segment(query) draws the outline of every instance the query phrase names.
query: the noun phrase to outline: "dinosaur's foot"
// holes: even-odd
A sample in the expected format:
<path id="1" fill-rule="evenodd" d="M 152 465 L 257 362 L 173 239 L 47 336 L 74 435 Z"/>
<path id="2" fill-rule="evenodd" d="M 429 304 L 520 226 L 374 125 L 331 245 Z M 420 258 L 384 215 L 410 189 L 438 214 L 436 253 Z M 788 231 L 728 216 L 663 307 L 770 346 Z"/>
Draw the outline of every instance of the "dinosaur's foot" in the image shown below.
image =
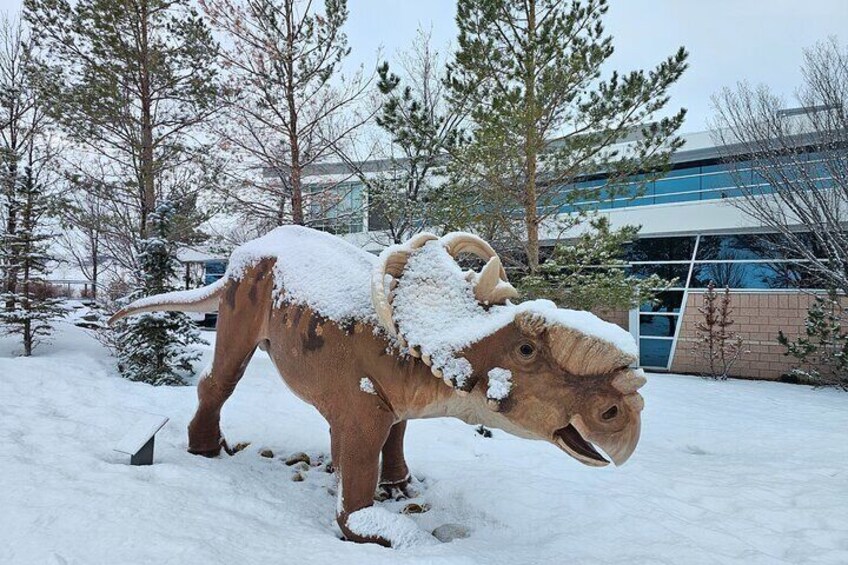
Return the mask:
<path id="1" fill-rule="evenodd" d="M 378 486 L 375 496 L 375 500 L 381 501 L 390 500 L 404 500 L 418 497 L 421 493 L 413 484 L 418 482 L 413 478 L 411 474 L 407 474 L 405 477 L 395 480 L 381 480 Z"/>

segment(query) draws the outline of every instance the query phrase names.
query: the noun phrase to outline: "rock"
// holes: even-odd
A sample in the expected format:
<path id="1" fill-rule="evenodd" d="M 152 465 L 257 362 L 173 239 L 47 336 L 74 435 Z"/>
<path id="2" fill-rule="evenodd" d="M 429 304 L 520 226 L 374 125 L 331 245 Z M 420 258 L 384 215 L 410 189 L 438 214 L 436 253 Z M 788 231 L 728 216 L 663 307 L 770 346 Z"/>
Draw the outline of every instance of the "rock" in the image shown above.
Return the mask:
<path id="1" fill-rule="evenodd" d="M 463 539 L 469 537 L 470 533 L 466 527 L 459 524 L 447 523 L 438 527 L 433 530 L 432 535 L 442 542 L 447 543 L 457 539 Z"/>
<path id="2" fill-rule="evenodd" d="M 240 452 L 247 448 L 250 444 L 250 442 L 239 442 L 232 447 L 229 454 L 231 455 L 235 455 L 235 454 Z"/>
<path id="3" fill-rule="evenodd" d="M 308 466 L 310 463 L 310 457 L 306 453 L 301 452 L 290 455 L 285 461 L 285 464 L 289 466 L 296 465 L 294 464 L 301 462 L 305 462 Z"/>
<path id="4" fill-rule="evenodd" d="M 304 475 L 300 472 L 296 472 L 292 475 L 291 480 L 294 482 L 301 482 L 305 480 L 305 479 Z"/>
<path id="5" fill-rule="evenodd" d="M 274 454 L 272 450 L 268 449 L 262 449 L 259 454 L 263 457 L 266 458 L 273 458 Z"/>
<path id="6" fill-rule="evenodd" d="M 406 515 L 411 514 L 419 514 L 427 512 L 431 507 L 427 504 L 410 503 L 405 506 L 401 512 L 401 513 Z"/>
<path id="7" fill-rule="evenodd" d="M 305 462 L 301 461 L 299 462 L 293 466 L 293 469 L 299 472 L 307 472 L 311 469 L 310 465 Z"/>
<path id="8" fill-rule="evenodd" d="M 491 438 L 492 436 L 492 431 L 482 425 L 481 425 L 474 429 L 478 434 L 485 438 Z"/>
<path id="9" fill-rule="evenodd" d="M 326 464 L 324 469 L 326 473 L 330 474 L 334 472 L 334 467 L 332 463 L 332 461 L 328 461 Z"/>

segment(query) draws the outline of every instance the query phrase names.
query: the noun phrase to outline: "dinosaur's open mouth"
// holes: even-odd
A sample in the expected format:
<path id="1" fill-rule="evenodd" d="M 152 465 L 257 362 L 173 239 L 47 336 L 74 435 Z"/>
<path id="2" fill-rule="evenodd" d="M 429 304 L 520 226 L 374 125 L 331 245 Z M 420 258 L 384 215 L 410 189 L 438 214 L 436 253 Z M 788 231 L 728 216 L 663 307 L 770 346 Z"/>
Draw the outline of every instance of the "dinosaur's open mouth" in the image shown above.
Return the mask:
<path id="1" fill-rule="evenodd" d="M 579 431 L 571 423 L 565 427 L 558 430 L 554 434 L 555 443 L 562 449 L 584 464 L 592 466 L 604 466 L 609 464 L 608 460 L 604 458 L 590 442 L 583 438 Z"/>

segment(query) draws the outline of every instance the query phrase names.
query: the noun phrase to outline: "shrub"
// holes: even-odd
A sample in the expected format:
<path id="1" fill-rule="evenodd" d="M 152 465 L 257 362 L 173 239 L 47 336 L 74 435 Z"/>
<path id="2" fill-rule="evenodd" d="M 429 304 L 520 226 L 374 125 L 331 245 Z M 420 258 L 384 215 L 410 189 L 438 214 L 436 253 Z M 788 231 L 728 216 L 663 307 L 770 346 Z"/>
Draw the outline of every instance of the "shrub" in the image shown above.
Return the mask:
<path id="1" fill-rule="evenodd" d="M 731 317 L 733 310 L 730 305 L 730 291 L 727 287 L 720 295 L 716 290 L 714 284 L 711 280 L 703 297 L 703 304 L 697 308 L 704 318 L 695 323 L 696 341 L 694 347 L 695 353 L 706 361 L 707 371 L 702 372 L 703 376 L 719 380 L 726 380 L 733 366 L 743 354 L 748 353 L 744 348 L 744 340 L 741 335 L 731 329 L 735 322 Z"/>
<path id="2" fill-rule="evenodd" d="M 778 342 L 788 350 L 783 355 L 794 357 L 799 364 L 790 371 L 789 376 L 801 382 L 822 386 L 834 386 L 843 390 L 848 390 L 848 332 L 843 331 L 842 323 L 845 316 L 845 312 L 836 290 L 831 290 L 824 296 L 817 296 L 809 311 L 805 324 L 805 333 L 795 341 L 790 341 L 782 331 L 778 333 Z"/>

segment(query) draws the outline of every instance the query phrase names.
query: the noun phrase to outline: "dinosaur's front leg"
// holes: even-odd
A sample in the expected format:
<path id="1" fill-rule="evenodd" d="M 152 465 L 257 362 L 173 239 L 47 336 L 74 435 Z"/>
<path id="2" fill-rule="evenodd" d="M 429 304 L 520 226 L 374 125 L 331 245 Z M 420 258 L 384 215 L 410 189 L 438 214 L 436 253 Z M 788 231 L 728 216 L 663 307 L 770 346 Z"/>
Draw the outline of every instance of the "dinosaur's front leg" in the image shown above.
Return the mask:
<path id="1" fill-rule="evenodd" d="M 377 414 L 368 414 L 352 420 L 350 426 L 335 422 L 331 423 L 333 452 L 332 456 L 339 478 L 337 521 L 347 540 L 363 543 L 375 543 L 389 547 L 394 547 L 434 540 L 431 536 L 420 530 L 410 518 L 373 505 L 373 496 L 378 480 L 380 453 L 393 424 L 388 414 L 381 412 Z"/>

